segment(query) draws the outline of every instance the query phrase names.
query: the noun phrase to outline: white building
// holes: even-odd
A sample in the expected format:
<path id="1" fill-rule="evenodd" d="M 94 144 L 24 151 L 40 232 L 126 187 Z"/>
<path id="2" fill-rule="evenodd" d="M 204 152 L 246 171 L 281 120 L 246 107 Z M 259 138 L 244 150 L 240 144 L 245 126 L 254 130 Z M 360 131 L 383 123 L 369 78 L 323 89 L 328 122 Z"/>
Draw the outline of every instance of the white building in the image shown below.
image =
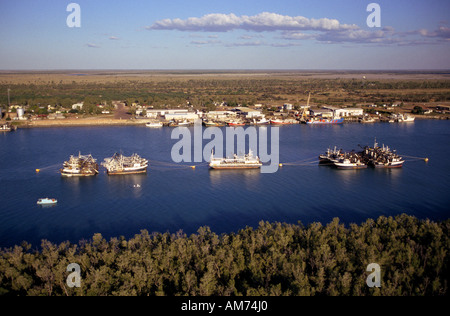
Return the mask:
<path id="1" fill-rule="evenodd" d="M 257 118 L 261 118 L 264 116 L 261 112 L 260 110 L 253 109 L 246 107 L 236 107 L 234 110 L 236 113 L 249 119 Z"/>
<path id="2" fill-rule="evenodd" d="M 72 105 L 72 109 L 75 110 L 82 110 L 84 103 L 85 102 L 80 102 L 82 103 L 77 103 Z"/>
<path id="3" fill-rule="evenodd" d="M 310 109 L 310 115 L 315 116 L 313 117 L 318 117 L 329 118 L 333 117 L 333 111 L 328 109 Z"/>
<path id="4" fill-rule="evenodd" d="M 284 109 L 289 111 L 290 110 L 294 109 L 293 108 L 293 105 L 289 103 L 285 103 L 283 106 Z"/>
<path id="5" fill-rule="evenodd" d="M 346 108 L 342 109 L 339 109 L 335 110 L 335 115 L 340 117 L 355 116 L 363 116 L 364 112 L 365 111 L 361 108 Z"/>
<path id="6" fill-rule="evenodd" d="M 236 116 L 236 112 L 228 111 L 211 111 L 205 114 L 207 119 L 216 120 L 222 120 L 226 119 L 230 117 L 234 117 Z"/>
<path id="7" fill-rule="evenodd" d="M 166 113 L 164 116 L 166 120 L 184 121 L 186 120 L 190 121 L 194 120 L 199 119 L 199 115 L 191 112 L 187 112 L 185 113 Z"/>

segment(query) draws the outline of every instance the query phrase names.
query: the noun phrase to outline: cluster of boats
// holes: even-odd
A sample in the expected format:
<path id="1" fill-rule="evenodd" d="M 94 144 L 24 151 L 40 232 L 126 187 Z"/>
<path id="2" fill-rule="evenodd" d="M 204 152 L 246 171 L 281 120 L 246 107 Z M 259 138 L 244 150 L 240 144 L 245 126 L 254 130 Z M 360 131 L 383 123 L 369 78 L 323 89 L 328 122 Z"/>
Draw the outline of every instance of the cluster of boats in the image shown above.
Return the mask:
<path id="1" fill-rule="evenodd" d="M 340 169 L 364 169 L 370 166 L 377 168 L 401 168 L 405 160 L 397 154 L 395 150 L 391 150 L 388 146 L 383 145 L 380 147 L 375 139 L 374 147 L 365 146 L 361 152 L 345 152 L 341 149 L 337 151 L 336 146 L 333 150 L 329 149 L 323 154 L 319 155 L 319 163 L 322 164 L 332 165 Z"/>
<path id="2" fill-rule="evenodd" d="M 120 153 L 116 153 L 110 158 L 106 158 L 101 165 L 106 168 L 108 175 L 119 175 L 145 173 L 147 170 L 148 164 L 148 160 L 139 156 L 136 153 L 129 157 L 127 157 Z M 60 171 L 62 176 L 69 177 L 79 177 L 94 176 L 100 172 L 98 172 L 99 166 L 96 160 L 90 155 L 81 155 L 81 153 L 77 156 L 70 156 L 69 160 L 64 162 L 63 167 Z"/>
<path id="3" fill-rule="evenodd" d="M 202 125 L 206 127 L 216 127 L 229 126 L 233 127 L 237 126 L 258 125 L 258 126 L 269 125 L 290 125 L 300 123 L 294 119 L 274 119 L 268 120 L 265 118 L 261 119 L 245 120 L 232 120 L 224 122 L 224 121 L 207 120 L 203 120 Z M 164 123 L 160 121 L 147 122 L 146 126 L 152 128 L 157 128 L 165 126 L 173 127 L 184 126 L 190 126 L 194 125 L 194 121 L 188 121 L 174 122 Z"/>
<path id="4" fill-rule="evenodd" d="M 149 163 L 147 159 L 141 157 L 137 154 L 134 154 L 128 157 L 120 153 L 115 153 L 112 157 L 104 159 L 104 162 L 100 164 L 106 169 L 108 175 L 121 175 L 146 173 Z M 82 155 L 79 152 L 78 156 L 70 156 L 69 160 L 64 162 L 63 167 L 60 171 L 62 176 L 67 177 L 83 177 L 94 176 L 99 173 L 99 165 L 92 155 Z M 231 158 L 215 158 L 213 151 L 211 154 L 211 159 L 209 165 L 210 169 L 251 169 L 260 168 L 262 164 L 258 156 L 254 156 L 252 151 L 250 149 L 249 153 L 242 156 L 235 155 Z"/>

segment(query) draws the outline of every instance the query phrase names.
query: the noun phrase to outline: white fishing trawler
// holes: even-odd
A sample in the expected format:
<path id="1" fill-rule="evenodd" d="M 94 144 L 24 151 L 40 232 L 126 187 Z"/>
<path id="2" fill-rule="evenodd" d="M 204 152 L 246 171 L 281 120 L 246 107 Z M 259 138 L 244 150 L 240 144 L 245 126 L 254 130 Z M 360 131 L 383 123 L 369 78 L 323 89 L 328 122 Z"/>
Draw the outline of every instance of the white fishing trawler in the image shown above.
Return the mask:
<path id="1" fill-rule="evenodd" d="M 82 156 L 80 152 L 78 156 L 70 156 L 69 160 L 64 162 L 63 167 L 60 171 L 62 176 L 69 177 L 74 177 L 93 176 L 98 174 L 98 165 L 96 159 L 93 158 L 92 155 L 83 155 Z"/>
<path id="2" fill-rule="evenodd" d="M 262 165 L 258 156 L 253 156 L 253 153 L 250 149 L 248 154 L 240 157 L 234 154 L 233 158 L 214 158 L 214 152 L 211 153 L 211 159 L 209 165 L 211 169 L 253 169 L 260 168 Z"/>
<path id="3" fill-rule="evenodd" d="M 116 153 L 110 158 L 106 158 L 102 164 L 107 170 L 108 175 L 116 175 L 133 174 L 146 173 L 148 165 L 148 160 L 139 156 L 140 155 L 134 154 L 128 158 L 120 153 Z"/>

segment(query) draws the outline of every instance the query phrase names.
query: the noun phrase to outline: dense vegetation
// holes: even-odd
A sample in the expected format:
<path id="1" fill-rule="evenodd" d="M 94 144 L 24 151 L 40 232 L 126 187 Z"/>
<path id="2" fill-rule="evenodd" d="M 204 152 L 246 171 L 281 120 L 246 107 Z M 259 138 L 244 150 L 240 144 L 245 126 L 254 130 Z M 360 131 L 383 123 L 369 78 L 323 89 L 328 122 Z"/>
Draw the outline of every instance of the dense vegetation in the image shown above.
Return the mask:
<path id="1" fill-rule="evenodd" d="M 197 108 L 223 102 L 233 105 L 238 104 L 249 105 L 257 103 L 282 105 L 284 101 L 294 104 L 306 103 L 308 92 L 312 93 L 311 100 L 312 104 L 347 105 L 366 103 L 423 102 L 439 102 L 450 101 L 450 80 L 390 80 L 334 79 L 300 78 L 293 76 L 255 76 L 246 78 L 214 76 L 210 78 L 197 78 L 193 79 L 180 77 L 173 79 L 168 75 L 161 78 L 143 77 L 138 79 L 122 77 L 100 77 L 97 81 L 88 77 L 74 77 L 72 81 L 65 76 L 54 78 L 61 78 L 65 80 L 37 81 L 25 81 L 21 83 L 0 82 L 0 106 L 8 104 L 7 89 L 11 89 L 11 102 L 15 104 L 35 106 L 48 105 L 70 107 L 73 103 L 94 101 L 98 103 L 104 102 L 109 104 L 114 100 L 126 101 L 130 104 L 136 101 L 154 108 L 184 106 L 188 102 Z"/>
<path id="2" fill-rule="evenodd" d="M 376 221 L 370 219 L 360 225 L 351 224 L 348 228 L 336 219 L 324 226 L 317 222 L 308 226 L 261 222 L 257 229 L 247 228 L 235 233 L 217 235 L 205 227 L 199 228 L 198 233 L 187 236 L 181 232 L 174 234 L 149 233 L 145 230 L 128 241 L 124 237 L 106 240 L 98 233 L 89 241 L 82 241 L 78 244 L 63 243 L 58 245 L 43 240 L 40 251 L 32 251 L 30 245 L 26 244 L 2 251 L 0 255 L 0 293 L 4 295 L 200 295 L 369 295 L 448 295 L 449 265 L 449 237 L 450 221 L 435 222 L 402 215 L 394 218 L 379 217 Z M 81 288 L 69 288 L 65 282 L 69 274 L 66 270 L 69 263 L 78 263 L 81 268 Z M 381 288 L 370 288 L 365 284 L 369 274 L 366 269 L 369 263 L 378 263 L 381 267 Z"/>

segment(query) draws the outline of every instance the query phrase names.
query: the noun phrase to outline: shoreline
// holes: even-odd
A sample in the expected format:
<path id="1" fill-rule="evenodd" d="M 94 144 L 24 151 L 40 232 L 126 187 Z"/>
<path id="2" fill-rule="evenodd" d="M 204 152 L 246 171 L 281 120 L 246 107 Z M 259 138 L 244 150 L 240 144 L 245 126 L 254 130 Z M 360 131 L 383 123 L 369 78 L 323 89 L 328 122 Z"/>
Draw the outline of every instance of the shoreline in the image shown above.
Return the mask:
<path id="1" fill-rule="evenodd" d="M 44 128 L 67 127 L 86 127 L 119 126 L 144 126 L 151 120 L 141 119 L 137 120 L 123 119 L 99 118 L 85 118 L 81 119 L 65 119 L 29 121 L 12 121 L 8 122 L 4 120 L 0 120 L 0 124 L 11 123 L 19 129 Z M 414 115 L 415 119 L 420 120 L 450 120 L 450 116 L 438 116 L 434 115 L 432 116 Z M 360 123 L 353 121 L 345 121 L 344 124 L 353 123 Z M 384 122 L 378 121 L 377 123 L 382 123 Z"/>

